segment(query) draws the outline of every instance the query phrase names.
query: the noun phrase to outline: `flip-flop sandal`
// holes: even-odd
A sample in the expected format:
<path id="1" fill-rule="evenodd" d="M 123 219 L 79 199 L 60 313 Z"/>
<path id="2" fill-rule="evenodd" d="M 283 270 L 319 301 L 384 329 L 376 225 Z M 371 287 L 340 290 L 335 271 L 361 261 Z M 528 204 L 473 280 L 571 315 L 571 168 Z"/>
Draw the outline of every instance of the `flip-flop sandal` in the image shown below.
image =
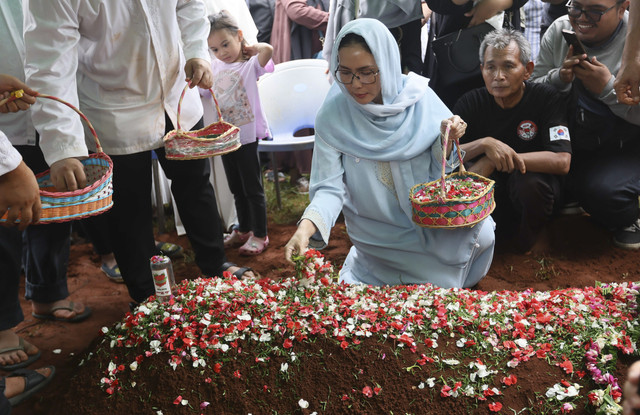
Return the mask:
<path id="1" fill-rule="evenodd" d="M 263 241 L 253 236 L 247 240 L 247 241 L 243 246 L 239 248 L 238 252 L 244 256 L 253 256 L 261 254 L 269 245 L 269 239 L 267 235 Z"/>
<path id="2" fill-rule="evenodd" d="M 248 241 L 253 234 L 251 231 L 245 233 L 241 233 L 234 229 L 231 233 L 224 238 L 224 248 L 230 248 L 243 245 Z"/>
<path id="3" fill-rule="evenodd" d="M 26 367 L 37 360 L 41 355 L 41 351 L 38 350 L 37 354 L 29 355 L 26 351 L 24 345 L 24 339 L 19 336 L 19 342 L 18 346 L 6 348 L 0 350 L 0 354 L 2 354 L 14 351 L 23 351 L 28 357 L 28 359 L 24 361 L 15 364 L 3 366 L 0 366 L 0 370 L 8 371 L 12 371 Z"/>
<path id="4" fill-rule="evenodd" d="M 123 279 L 118 266 L 117 264 L 110 268 L 106 264 L 102 263 L 101 269 L 107 276 L 111 281 L 118 283 L 124 283 Z"/>
<path id="5" fill-rule="evenodd" d="M 74 311 L 74 304 L 71 300 L 68 305 L 61 306 L 57 306 L 52 308 L 49 313 L 45 314 L 39 314 L 32 312 L 32 316 L 39 319 L 56 321 L 71 322 L 80 322 L 88 318 L 91 314 L 91 309 L 86 306 L 83 312 L 77 314 L 73 317 L 70 318 L 58 317 L 54 315 L 54 312 L 58 310 L 63 310 Z"/>
<path id="6" fill-rule="evenodd" d="M 25 377 L 25 388 L 23 392 L 13 397 L 8 399 L 9 402 L 12 407 L 16 406 L 50 383 L 55 374 L 55 366 L 46 366 L 51 372 L 48 377 L 43 375 L 34 370 L 26 369 L 20 369 L 15 371 L 7 377 Z"/>
<path id="7" fill-rule="evenodd" d="M 244 273 L 249 272 L 247 271 L 252 271 L 252 268 L 248 267 L 239 267 L 239 269 L 235 271 L 232 275 L 239 279 L 243 277 Z M 238 267 L 238 265 L 234 263 L 230 262 L 225 262 L 221 267 L 220 277 L 221 276 L 223 276 L 225 271 L 232 267 Z"/>
<path id="8" fill-rule="evenodd" d="M 179 245 L 168 242 L 158 242 L 155 247 L 164 255 L 173 258 L 180 256 L 183 252 L 183 248 Z"/>

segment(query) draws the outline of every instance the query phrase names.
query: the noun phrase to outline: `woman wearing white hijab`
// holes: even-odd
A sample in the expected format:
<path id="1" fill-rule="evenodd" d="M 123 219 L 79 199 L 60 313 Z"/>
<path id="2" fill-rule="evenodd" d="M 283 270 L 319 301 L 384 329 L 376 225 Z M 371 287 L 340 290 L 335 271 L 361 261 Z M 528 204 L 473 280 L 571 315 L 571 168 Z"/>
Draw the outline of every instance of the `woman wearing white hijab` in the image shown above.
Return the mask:
<path id="1" fill-rule="evenodd" d="M 428 79 L 414 74 L 402 75 L 397 45 L 392 35 L 382 23 L 373 19 L 357 19 L 345 25 L 338 35 L 330 62 L 335 81 L 317 116 L 314 154 L 311 174 L 310 203 L 301 219 L 297 230 L 284 249 L 288 261 L 295 252 L 304 252 L 308 247 L 321 248 L 328 244 L 330 231 L 342 209 L 347 230 L 353 245 L 340 272 L 340 281 L 378 285 L 429 283 L 442 287 L 471 287 L 487 274 L 492 258 L 494 245 L 494 224 L 491 217 L 471 228 L 445 229 L 425 229 L 413 223 L 409 194 L 411 186 L 440 178 L 442 154 L 441 132 L 450 124 L 450 138 L 463 136 L 466 125 L 459 117 L 453 115 L 428 86 Z M 454 152 L 448 164 L 455 168 L 459 162 Z"/>

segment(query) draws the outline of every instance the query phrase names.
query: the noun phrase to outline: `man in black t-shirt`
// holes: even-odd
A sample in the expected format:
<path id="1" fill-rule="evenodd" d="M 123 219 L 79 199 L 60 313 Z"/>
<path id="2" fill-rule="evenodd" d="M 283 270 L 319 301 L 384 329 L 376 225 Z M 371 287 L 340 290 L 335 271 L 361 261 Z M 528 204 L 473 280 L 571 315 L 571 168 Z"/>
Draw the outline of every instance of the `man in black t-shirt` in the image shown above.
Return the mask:
<path id="1" fill-rule="evenodd" d="M 469 170 L 496 180 L 496 210 L 493 215 L 497 225 L 497 238 L 509 243 L 519 251 L 526 252 L 532 248 L 540 231 L 550 215 L 559 207 L 562 188 L 562 176 L 568 174 L 571 158 L 571 147 L 563 99 L 555 89 L 543 85 L 526 82 L 533 71 L 529 44 L 520 32 L 509 29 L 501 29 L 487 34 L 479 50 L 485 87 L 473 90 L 462 96 L 455 105 L 453 112 L 463 118 L 468 124 L 461 148 L 466 152 L 465 160 L 473 162 Z"/>

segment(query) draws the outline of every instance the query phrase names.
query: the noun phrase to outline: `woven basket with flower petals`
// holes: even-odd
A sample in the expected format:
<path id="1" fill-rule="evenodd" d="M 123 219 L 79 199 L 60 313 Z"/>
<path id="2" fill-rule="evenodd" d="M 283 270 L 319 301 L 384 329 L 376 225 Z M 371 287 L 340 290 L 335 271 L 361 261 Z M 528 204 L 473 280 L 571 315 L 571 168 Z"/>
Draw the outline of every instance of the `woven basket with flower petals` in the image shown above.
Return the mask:
<path id="1" fill-rule="evenodd" d="M 73 105 L 59 98 L 40 93 L 36 97 L 50 99 L 62 103 L 76 112 L 87 125 L 96 143 L 96 152 L 91 154 L 85 159 L 81 160 L 87 179 L 87 184 L 84 188 L 73 191 L 56 191 L 51 179 L 50 169 L 36 175 L 42 206 L 40 223 L 65 222 L 101 214 L 113 206 L 112 196 L 113 192 L 112 183 L 113 164 L 109 156 L 103 152 L 101 145 L 94 127 L 84 114 Z M 8 216 L 6 212 L 0 222 L 6 222 Z"/>
<path id="2" fill-rule="evenodd" d="M 483 220 L 492 213 L 495 207 L 494 192 L 495 182 L 480 175 L 465 170 L 458 140 L 456 138 L 455 142 L 460 164 L 460 171 L 447 175 L 445 174 L 446 158 L 446 151 L 443 149 L 442 172 L 441 178 L 427 183 L 418 184 L 412 187 L 410 193 L 413 221 L 422 227 L 435 228 L 448 228 L 471 227 Z M 447 149 L 449 126 L 444 134 L 443 147 Z"/>
<path id="3" fill-rule="evenodd" d="M 200 159 L 225 154 L 237 150 L 241 145 L 239 138 L 239 128 L 223 120 L 222 114 L 213 90 L 209 89 L 215 105 L 218 117 L 218 121 L 202 129 L 191 131 L 185 131 L 180 128 L 180 115 L 182 102 L 188 87 L 187 84 L 182 93 L 178 104 L 177 117 L 177 129 L 173 130 L 166 134 L 163 140 L 167 159 L 179 160 Z"/>

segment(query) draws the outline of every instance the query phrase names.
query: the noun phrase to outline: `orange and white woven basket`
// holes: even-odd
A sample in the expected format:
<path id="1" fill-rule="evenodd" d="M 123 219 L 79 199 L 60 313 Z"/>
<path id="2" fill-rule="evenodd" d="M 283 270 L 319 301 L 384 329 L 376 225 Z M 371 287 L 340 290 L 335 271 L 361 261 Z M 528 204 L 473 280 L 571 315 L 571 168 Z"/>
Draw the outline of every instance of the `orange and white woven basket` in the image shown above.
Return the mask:
<path id="1" fill-rule="evenodd" d="M 212 89 L 209 89 L 215 105 L 218 117 L 218 121 L 202 129 L 191 131 L 187 131 L 181 130 L 180 123 L 180 115 L 182 102 L 188 87 L 188 84 L 184 89 L 179 100 L 177 114 L 177 129 L 167 133 L 163 139 L 165 148 L 166 159 L 180 160 L 199 159 L 225 154 L 237 150 L 241 145 L 239 138 L 239 128 L 229 123 L 224 121 L 216 98 Z"/>
<path id="2" fill-rule="evenodd" d="M 87 123 L 96 143 L 96 153 L 90 154 L 88 158 L 81 160 L 87 178 L 88 186 L 74 191 L 57 192 L 51 180 L 50 169 L 36 175 L 40 190 L 40 195 L 42 206 L 40 223 L 47 223 L 64 222 L 93 216 L 104 212 L 113 206 L 112 196 L 113 192 L 112 183 L 113 164 L 109 156 L 103 152 L 96 131 L 88 119 L 81 111 L 71 104 L 51 95 L 40 94 L 36 97 L 50 99 L 60 102 L 73 110 Z M 0 222 L 5 222 L 7 218 L 7 213 L 0 220 Z"/>
<path id="3" fill-rule="evenodd" d="M 458 140 L 455 140 L 457 152 L 460 162 L 460 171 L 445 176 L 446 154 L 449 129 L 448 127 L 444 137 L 443 150 L 442 174 L 440 179 L 425 183 L 418 184 L 412 187 L 410 193 L 412 209 L 412 218 L 414 222 L 423 227 L 434 228 L 447 228 L 451 229 L 463 227 L 471 227 L 483 220 L 492 213 L 495 208 L 494 191 L 495 181 L 465 170 Z M 480 190 L 474 197 L 454 198 L 447 198 L 446 188 L 447 182 L 456 179 L 469 180 L 477 184 Z M 418 194 L 427 190 L 432 190 L 439 187 L 438 195 L 434 200 L 422 201 Z"/>

